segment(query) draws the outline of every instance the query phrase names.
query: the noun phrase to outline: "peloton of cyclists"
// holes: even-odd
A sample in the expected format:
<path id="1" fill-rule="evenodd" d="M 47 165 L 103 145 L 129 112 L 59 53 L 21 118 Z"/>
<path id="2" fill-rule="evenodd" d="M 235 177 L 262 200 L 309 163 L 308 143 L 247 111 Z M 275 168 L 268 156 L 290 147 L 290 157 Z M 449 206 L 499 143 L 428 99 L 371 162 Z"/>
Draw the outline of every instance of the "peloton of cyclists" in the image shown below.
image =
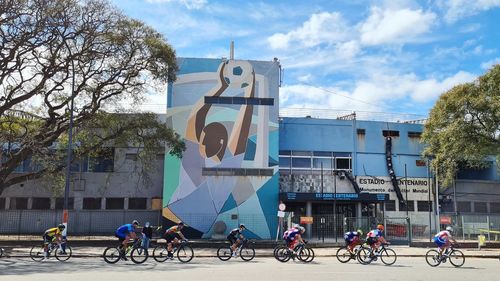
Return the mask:
<path id="1" fill-rule="evenodd" d="M 234 229 L 228 234 L 227 239 L 230 242 L 232 254 L 234 257 L 237 253 L 236 252 L 236 249 L 239 245 L 245 238 L 242 233 L 246 228 L 244 224 L 240 224 L 239 227 Z"/>
<path id="2" fill-rule="evenodd" d="M 361 236 L 363 235 L 363 231 L 359 229 L 356 231 L 345 232 L 344 237 L 346 243 L 347 249 L 348 247 L 349 252 L 353 253 L 354 247 L 362 244 Z"/>
<path id="3" fill-rule="evenodd" d="M 445 250 L 448 250 L 451 245 L 450 241 L 451 242 L 456 243 L 456 240 L 452 237 L 453 229 L 451 226 L 447 226 L 445 230 L 441 231 L 434 236 L 433 241 L 438 247 L 440 256 L 442 255 Z"/>

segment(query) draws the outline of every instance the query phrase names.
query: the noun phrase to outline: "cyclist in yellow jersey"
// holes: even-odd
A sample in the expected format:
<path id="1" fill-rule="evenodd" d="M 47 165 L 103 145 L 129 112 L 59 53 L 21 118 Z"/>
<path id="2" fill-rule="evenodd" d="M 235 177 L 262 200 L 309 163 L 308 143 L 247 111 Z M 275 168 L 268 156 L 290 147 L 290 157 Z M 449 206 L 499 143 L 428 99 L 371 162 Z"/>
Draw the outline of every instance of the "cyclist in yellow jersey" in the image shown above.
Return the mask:
<path id="1" fill-rule="evenodd" d="M 184 223 L 183 222 L 179 222 L 178 224 L 173 226 L 166 230 L 164 237 L 166 240 L 167 244 L 168 258 L 173 258 L 172 247 L 172 242 L 176 245 L 180 243 L 179 239 L 188 241 L 187 240 L 184 236 L 181 231 L 184 227 Z"/>
<path id="2" fill-rule="evenodd" d="M 47 229 L 44 233 L 43 235 L 44 245 L 44 256 L 47 257 L 48 255 L 48 248 L 49 244 L 55 242 L 60 246 L 62 242 L 62 232 L 65 228 L 65 224 L 60 224 L 56 227 Z"/>

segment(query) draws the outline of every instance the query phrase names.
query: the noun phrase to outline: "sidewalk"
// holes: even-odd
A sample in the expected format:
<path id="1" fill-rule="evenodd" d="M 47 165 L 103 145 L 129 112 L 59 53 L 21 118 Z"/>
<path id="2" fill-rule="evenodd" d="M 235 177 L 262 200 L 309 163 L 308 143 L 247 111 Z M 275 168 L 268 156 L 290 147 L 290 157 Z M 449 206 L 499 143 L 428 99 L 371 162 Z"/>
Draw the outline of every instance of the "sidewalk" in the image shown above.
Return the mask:
<path id="1" fill-rule="evenodd" d="M 76 246 L 72 248 L 74 257 L 100 258 L 105 248 L 105 247 Z M 474 249 L 460 249 L 467 258 L 499 258 L 500 253 L 500 249 L 484 249 L 480 250 Z M 391 248 L 396 252 L 399 257 L 424 257 L 426 253 L 430 248 L 420 248 L 404 246 L 392 246 Z M 29 257 L 31 247 L 19 246 L 15 246 L 13 247 L 4 247 L 5 251 L 4 257 Z M 197 248 L 194 244 L 193 248 L 195 253 L 195 257 L 216 257 L 217 248 Z M 328 248 L 313 248 L 317 257 L 334 257 L 338 248 L 339 247 L 330 247 Z M 256 257 L 273 257 L 273 249 L 256 249 Z M 150 253 L 152 256 L 152 249 L 150 249 Z"/>

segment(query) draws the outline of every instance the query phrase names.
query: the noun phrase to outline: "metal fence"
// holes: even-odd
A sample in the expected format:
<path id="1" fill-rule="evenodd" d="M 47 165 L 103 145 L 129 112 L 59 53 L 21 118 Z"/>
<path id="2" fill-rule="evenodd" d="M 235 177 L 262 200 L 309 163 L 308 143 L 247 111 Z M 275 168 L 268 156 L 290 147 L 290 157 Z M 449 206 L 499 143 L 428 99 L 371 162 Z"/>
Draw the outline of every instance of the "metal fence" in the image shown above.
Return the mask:
<path id="1" fill-rule="evenodd" d="M 123 210 L 79 210 L 77 211 L 69 211 L 68 232 L 72 235 L 98 236 L 101 235 L 112 235 L 118 226 L 129 223 L 135 219 L 142 223 L 147 221 L 157 225 L 161 224 L 161 211 Z M 0 213 L 0 235 L 15 235 L 19 237 L 26 235 L 39 235 L 49 227 L 53 227 L 62 222 L 62 210 L 2 210 Z"/>

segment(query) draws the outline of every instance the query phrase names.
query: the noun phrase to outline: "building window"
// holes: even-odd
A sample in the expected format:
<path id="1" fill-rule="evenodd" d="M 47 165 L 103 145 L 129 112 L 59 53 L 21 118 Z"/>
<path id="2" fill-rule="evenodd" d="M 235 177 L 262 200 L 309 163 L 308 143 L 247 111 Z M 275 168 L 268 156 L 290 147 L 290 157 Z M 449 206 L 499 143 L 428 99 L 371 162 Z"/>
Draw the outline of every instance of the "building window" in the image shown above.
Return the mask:
<path id="1" fill-rule="evenodd" d="M 311 167 L 311 158 L 304 158 L 292 157 L 292 166 L 293 168 L 306 169 L 310 169 Z"/>
<path id="2" fill-rule="evenodd" d="M 460 212 L 471 212 L 471 202 L 457 202 L 457 211 Z"/>
<path id="3" fill-rule="evenodd" d="M 280 155 L 279 160 L 279 167 L 282 169 L 289 169 L 291 164 L 291 160 L 289 156 L 281 157 Z"/>
<path id="4" fill-rule="evenodd" d="M 414 201 L 412 200 L 408 200 L 406 205 L 402 203 L 399 204 L 399 211 L 401 212 L 405 212 L 407 209 L 408 206 L 408 211 L 412 211 L 416 210 L 414 208 Z"/>
<path id="5" fill-rule="evenodd" d="M 43 210 L 50 209 L 50 198 L 33 198 L 32 201 L 32 209 L 36 209 Z"/>
<path id="6" fill-rule="evenodd" d="M 335 169 L 340 170 L 350 170 L 351 168 L 351 159 L 349 158 L 341 158 L 337 157 L 336 159 L 335 157 Z"/>
<path id="7" fill-rule="evenodd" d="M 292 151 L 292 155 L 295 156 L 309 156 L 309 158 L 312 154 L 311 151 Z"/>
<path id="8" fill-rule="evenodd" d="M 425 167 L 426 165 L 426 161 L 424 160 L 418 159 L 420 160 L 416 160 L 416 166 L 419 167 Z"/>
<path id="9" fill-rule="evenodd" d="M 135 153 L 126 153 L 125 155 L 125 159 L 128 160 L 133 161 L 137 161 L 137 154 Z"/>
<path id="10" fill-rule="evenodd" d="M 272 98 L 263 98 L 245 97 L 219 96 L 205 96 L 204 99 L 205 104 L 236 104 L 243 105 L 247 104 L 254 105 L 262 105 L 273 106 L 274 104 L 274 99 Z"/>
<path id="11" fill-rule="evenodd" d="M 408 132 L 408 137 L 413 138 L 420 138 L 422 133 L 420 132 Z"/>
<path id="12" fill-rule="evenodd" d="M 318 151 L 314 151 L 313 154 L 313 156 L 328 157 L 330 157 L 331 159 L 332 155 L 332 152 Z"/>
<path id="13" fill-rule="evenodd" d="M 95 210 L 96 209 L 101 209 L 101 198 L 83 198 L 83 209 Z"/>
<path id="14" fill-rule="evenodd" d="M 19 210 L 23 210 L 28 209 L 28 198 L 20 197 L 15 197 L 10 199 L 10 209 Z"/>
<path id="15" fill-rule="evenodd" d="M 280 150 L 279 153 L 280 157 L 282 155 L 291 155 L 291 151 L 289 150 Z"/>
<path id="16" fill-rule="evenodd" d="M 64 198 L 56 198 L 55 207 L 55 209 L 60 210 L 64 209 Z M 68 210 L 70 210 L 74 209 L 74 199 L 73 197 L 69 197 L 68 200 Z"/>
<path id="17" fill-rule="evenodd" d="M 332 168 L 332 159 L 330 158 L 313 158 L 313 168 L 316 169 L 321 170 L 321 168 L 324 170 L 331 170 Z"/>
<path id="18" fill-rule="evenodd" d="M 474 202 L 474 212 L 477 213 L 487 213 L 487 203 L 485 202 Z"/>
<path id="19" fill-rule="evenodd" d="M 0 210 L 4 210 L 6 206 L 6 198 L 0 198 Z"/>
<path id="20" fill-rule="evenodd" d="M 357 129 L 357 134 L 360 135 L 365 135 L 365 129 Z"/>
<path id="21" fill-rule="evenodd" d="M 146 209 L 147 207 L 147 198 L 129 198 L 129 204 L 128 209 Z"/>
<path id="22" fill-rule="evenodd" d="M 417 211 L 420 212 L 427 212 L 432 211 L 432 202 L 426 201 L 417 201 Z"/>
<path id="23" fill-rule="evenodd" d="M 389 130 L 383 130 L 383 136 L 386 137 L 399 137 L 399 131 Z"/>
<path id="24" fill-rule="evenodd" d="M 396 211 L 396 207 L 395 200 L 389 200 L 384 202 L 385 206 L 385 211 Z"/>
<path id="25" fill-rule="evenodd" d="M 124 198 L 106 198 L 106 209 L 124 209 Z"/>
<path id="26" fill-rule="evenodd" d="M 101 151 L 95 156 L 89 157 L 89 161 L 88 168 L 89 172 L 113 172 L 114 164 L 114 149 L 112 148 L 108 148 Z"/>
<path id="27" fill-rule="evenodd" d="M 500 203 L 496 203 L 490 202 L 490 213 L 500 213 Z"/>

